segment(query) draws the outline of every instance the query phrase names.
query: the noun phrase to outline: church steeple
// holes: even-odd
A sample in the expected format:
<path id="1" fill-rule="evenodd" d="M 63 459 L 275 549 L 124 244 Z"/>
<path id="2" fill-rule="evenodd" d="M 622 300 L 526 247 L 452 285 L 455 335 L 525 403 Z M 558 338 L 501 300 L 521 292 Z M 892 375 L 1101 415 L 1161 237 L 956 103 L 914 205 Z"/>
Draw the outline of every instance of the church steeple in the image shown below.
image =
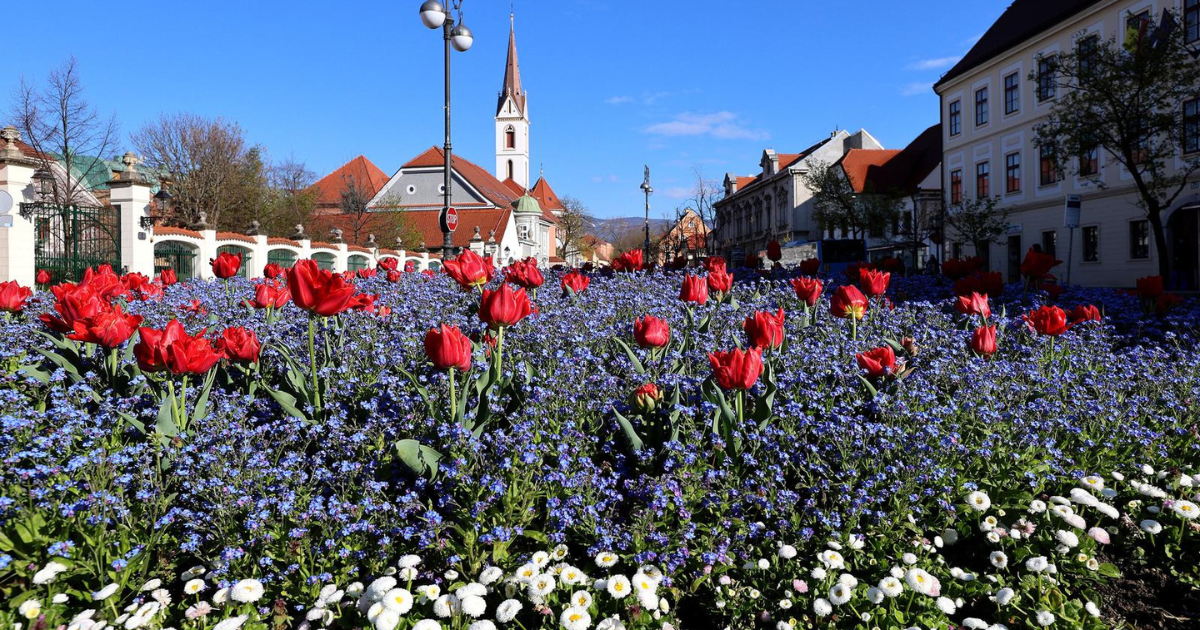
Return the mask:
<path id="1" fill-rule="evenodd" d="M 501 180 L 511 179 L 524 189 L 530 187 L 530 139 L 529 134 L 530 124 L 527 106 L 526 94 L 522 87 L 515 43 L 515 27 L 510 13 L 510 34 L 504 79 L 499 97 L 495 119 L 496 125 L 496 177 Z"/>
<path id="2" fill-rule="evenodd" d="M 502 112 L 506 99 L 512 98 L 519 113 L 525 113 L 525 94 L 522 88 L 515 39 L 514 15 L 510 14 L 510 34 L 504 78 L 497 106 L 497 116 Z"/>

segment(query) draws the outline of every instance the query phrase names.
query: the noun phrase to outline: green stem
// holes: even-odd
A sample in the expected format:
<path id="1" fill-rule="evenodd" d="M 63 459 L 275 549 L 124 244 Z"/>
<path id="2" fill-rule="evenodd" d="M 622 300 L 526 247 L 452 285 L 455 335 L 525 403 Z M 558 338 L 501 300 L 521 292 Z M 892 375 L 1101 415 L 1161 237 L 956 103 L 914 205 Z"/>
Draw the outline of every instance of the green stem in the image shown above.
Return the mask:
<path id="1" fill-rule="evenodd" d="M 318 377 L 318 368 L 316 363 L 315 340 L 316 319 L 310 316 L 308 336 L 308 344 L 311 376 L 314 402 L 314 413 L 320 413 L 321 400 Z"/>
<path id="2" fill-rule="evenodd" d="M 452 366 L 448 371 L 450 384 L 451 413 L 451 417 L 458 421 L 457 412 L 458 408 L 457 401 L 455 379 L 455 370 Z"/>

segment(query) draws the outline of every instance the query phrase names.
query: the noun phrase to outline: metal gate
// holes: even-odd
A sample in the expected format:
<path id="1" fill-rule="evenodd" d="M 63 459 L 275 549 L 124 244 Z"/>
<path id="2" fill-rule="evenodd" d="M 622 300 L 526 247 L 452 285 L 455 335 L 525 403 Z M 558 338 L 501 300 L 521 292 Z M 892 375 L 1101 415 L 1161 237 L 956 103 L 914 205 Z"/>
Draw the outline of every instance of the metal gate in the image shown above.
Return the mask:
<path id="1" fill-rule="evenodd" d="M 188 280 L 195 277 L 195 268 L 196 248 L 174 241 L 169 241 L 155 245 L 154 250 L 155 271 L 156 275 L 165 269 L 172 269 L 180 281 Z"/>
<path id="2" fill-rule="evenodd" d="M 20 214 L 34 225 L 35 233 L 35 263 L 38 270 L 48 270 L 53 282 L 76 281 L 81 279 L 86 269 L 105 264 L 111 265 L 116 272 L 121 273 L 120 220 L 118 209 L 114 207 L 98 207 L 37 202 L 21 204 Z"/>

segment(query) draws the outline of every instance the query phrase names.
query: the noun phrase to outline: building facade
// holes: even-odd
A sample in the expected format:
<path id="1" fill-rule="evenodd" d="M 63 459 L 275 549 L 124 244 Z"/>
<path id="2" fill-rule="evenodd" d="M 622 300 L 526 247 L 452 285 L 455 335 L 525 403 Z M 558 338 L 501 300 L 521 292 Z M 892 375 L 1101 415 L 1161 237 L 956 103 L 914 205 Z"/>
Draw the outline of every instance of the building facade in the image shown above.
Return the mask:
<path id="1" fill-rule="evenodd" d="M 986 252 L 977 252 L 950 233 L 947 256 L 985 255 L 991 270 L 1003 272 L 1009 281 L 1018 280 L 1020 260 L 1033 244 L 1066 262 L 1053 270 L 1061 281 L 1087 285 L 1132 286 L 1138 277 L 1158 275 L 1158 260 L 1147 217 L 1137 205 L 1131 174 L 1102 150 L 1073 158 L 1071 172 L 1092 171 L 1093 175 L 1081 176 L 1059 173 L 1050 156 L 1042 156 L 1034 142 L 1034 127 L 1053 107 L 1056 95 L 1052 78 L 1054 56 L 1100 40 L 1123 40 L 1128 29 L 1142 22 L 1155 23 L 1165 8 L 1182 12 L 1184 32 L 1191 43 L 1200 44 L 1200 0 L 1063 0 L 1054 3 L 1016 0 L 967 54 L 934 87 L 940 99 L 943 140 L 943 186 L 951 206 L 972 198 L 995 197 L 1009 212 L 1007 233 Z M 1200 202 L 1200 181 L 1192 182 L 1164 216 L 1174 277 L 1166 279 L 1170 287 L 1190 290 L 1200 286 L 1200 230 L 1196 217 Z M 1064 208 L 1067 195 L 1082 196 L 1079 227 L 1065 227 Z M 1050 80 L 1027 80 L 1032 75 Z M 1195 101 L 1180 107 L 1199 107 Z"/>

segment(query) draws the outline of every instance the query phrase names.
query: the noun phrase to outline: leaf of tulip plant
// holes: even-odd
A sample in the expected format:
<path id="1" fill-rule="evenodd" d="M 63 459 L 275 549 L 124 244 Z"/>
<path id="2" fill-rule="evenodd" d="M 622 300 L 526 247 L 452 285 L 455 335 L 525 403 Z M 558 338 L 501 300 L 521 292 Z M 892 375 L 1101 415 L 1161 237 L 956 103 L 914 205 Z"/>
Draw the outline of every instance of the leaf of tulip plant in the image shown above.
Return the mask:
<path id="1" fill-rule="evenodd" d="M 870 395 L 870 398 L 873 399 L 878 395 L 877 389 L 866 378 L 861 375 L 858 375 L 858 378 L 867 389 Z"/>
<path id="2" fill-rule="evenodd" d="M 432 448 L 421 444 L 417 441 L 412 439 L 399 440 L 394 445 L 394 451 L 404 465 L 410 469 L 414 474 L 432 479 L 437 475 L 439 462 L 442 456 L 439 452 Z"/>
<path id="3" fill-rule="evenodd" d="M 118 416 L 123 420 L 133 426 L 143 437 L 146 433 L 145 424 L 128 413 L 122 412 L 118 412 Z"/>
<path id="4" fill-rule="evenodd" d="M 291 417 L 299 418 L 307 423 L 308 417 L 296 407 L 296 398 L 288 393 L 275 390 L 268 387 L 263 389 L 280 405 L 281 409 Z"/>
<path id="5" fill-rule="evenodd" d="M 163 399 L 158 412 L 155 432 L 161 436 L 171 438 L 178 436 L 179 432 L 174 417 L 174 412 L 176 400 L 172 393 Z"/>
<path id="6" fill-rule="evenodd" d="M 208 400 L 216 374 L 216 370 L 210 370 L 206 378 L 200 394 L 194 407 L 191 423 L 188 424 L 194 424 L 204 417 L 207 410 Z"/>
<path id="7" fill-rule="evenodd" d="M 638 452 L 644 450 L 644 442 L 639 436 L 629 420 L 614 408 L 613 412 L 622 429 L 631 453 L 636 456 Z"/>
<path id="8" fill-rule="evenodd" d="M 903 347 L 899 342 L 894 339 L 890 338 L 884 338 L 885 343 L 890 346 L 895 353 L 899 354 L 903 354 L 905 351 Z"/>
<path id="9" fill-rule="evenodd" d="M 632 364 L 636 372 L 640 374 L 645 374 L 645 367 L 629 345 L 619 338 L 614 337 L 614 341 L 622 348 Z"/>

